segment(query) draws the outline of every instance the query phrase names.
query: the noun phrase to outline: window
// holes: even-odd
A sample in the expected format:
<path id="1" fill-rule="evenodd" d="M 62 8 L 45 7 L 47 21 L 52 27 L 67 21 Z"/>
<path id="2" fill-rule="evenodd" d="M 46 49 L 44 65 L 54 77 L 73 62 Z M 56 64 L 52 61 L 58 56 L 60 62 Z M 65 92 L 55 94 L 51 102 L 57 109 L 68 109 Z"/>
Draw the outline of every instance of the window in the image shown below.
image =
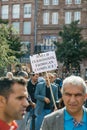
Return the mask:
<path id="1" fill-rule="evenodd" d="M 44 0 L 44 5 L 49 5 L 49 1 L 51 0 Z"/>
<path id="2" fill-rule="evenodd" d="M 19 22 L 13 22 L 12 24 L 14 28 L 15 28 L 18 33 L 19 33 L 20 29 L 19 24 Z"/>
<path id="3" fill-rule="evenodd" d="M 30 42 L 28 41 L 24 42 L 26 41 L 20 43 L 22 44 L 21 51 L 27 52 L 30 47 Z"/>
<path id="4" fill-rule="evenodd" d="M 65 15 L 65 24 L 70 24 L 71 23 L 71 19 L 72 13 L 70 12 L 66 12 Z"/>
<path id="5" fill-rule="evenodd" d="M 18 4 L 14 5 L 13 6 L 13 12 L 12 10 L 13 14 L 13 18 L 19 18 L 20 14 L 20 5 Z"/>
<path id="6" fill-rule="evenodd" d="M 43 15 L 43 24 L 49 24 L 49 13 L 47 12 L 46 11 Z"/>
<path id="7" fill-rule="evenodd" d="M 56 12 L 52 13 L 52 24 L 58 24 L 58 14 L 59 13 Z"/>
<path id="8" fill-rule="evenodd" d="M 24 52 L 24 55 L 21 57 L 20 62 L 25 63 L 29 63 L 30 62 L 29 57 L 30 57 L 30 53 L 31 43 L 28 41 L 22 41 L 21 44 L 22 44 L 21 49 L 22 52 Z"/>
<path id="9" fill-rule="evenodd" d="M 2 19 L 8 19 L 8 5 L 3 5 L 2 8 L 2 14 L 1 15 Z"/>
<path id="10" fill-rule="evenodd" d="M 81 0 L 75 0 L 75 4 L 81 4 Z"/>
<path id="11" fill-rule="evenodd" d="M 79 25 L 81 21 L 81 12 L 77 11 L 78 12 L 74 12 L 74 21 L 79 20 Z"/>
<path id="12" fill-rule="evenodd" d="M 57 43 L 57 37 L 55 36 L 43 36 L 43 44 L 48 45 L 52 45 L 55 40 Z"/>
<path id="13" fill-rule="evenodd" d="M 72 0 L 66 0 L 66 2 L 65 0 L 66 4 L 72 4 Z"/>
<path id="14" fill-rule="evenodd" d="M 31 22 L 24 22 L 23 34 L 28 35 L 26 34 L 31 34 Z"/>
<path id="15" fill-rule="evenodd" d="M 51 51 L 56 49 L 56 47 L 53 42 L 56 41 L 57 43 L 57 37 L 56 36 L 52 36 L 48 35 L 49 36 L 45 35 L 47 36 L 43 36 L 43 45 L 41 47 L 41 51 Z"/>
<path id="16" fill-rule="evenodd" d="M 24 18 L 30 18 L 31 16 L 31 4 L 24 4 Z"/>
<path id="17" fill-rule="evenodd" d="M 52 5 L 58 5 L 58 2 L 60 1 L 56 0 L 52 0 Z"/>

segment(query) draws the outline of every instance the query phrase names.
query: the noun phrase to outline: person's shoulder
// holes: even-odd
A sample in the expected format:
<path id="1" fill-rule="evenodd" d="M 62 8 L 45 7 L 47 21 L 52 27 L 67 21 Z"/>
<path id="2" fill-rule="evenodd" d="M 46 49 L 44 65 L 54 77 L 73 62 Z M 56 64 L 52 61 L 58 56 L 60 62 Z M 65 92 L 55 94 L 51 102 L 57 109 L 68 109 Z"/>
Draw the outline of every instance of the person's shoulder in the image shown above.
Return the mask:
<path id="1" fill-rule="evenodd" d="M 55 82 L 57 83 L 55 84 L 59 84 L 63 81 L 62 80 L 61 78 L 56 78 Z"/>
<path id="2" fill-rule="evenodd" d="M 45 82 L 45 79 L 43 77 L 39 77 L 38 80 L 38 82 Z"/>
<path id="3" fill-rule="evenodd" d="M 27 88 L 30 88 L 32 86 L 31 79 L 29 79 L 27 83 Z"/>
<path id="4" fill-rule="evenodd" d="M 45 87 L 45 83 L 43 82 L 39 82 L 38 84 L 37 82 L 36 88 L 37 92 L 39 90 L 43 91 L 43 90 Z"/>
<path id="5" fill-rule="evenodd" d="M 83 106 L 84 112 L 85 110 L 87 114 L 87 108 Z"/>
<path id="6" fill-rule="evenodd" d="M 53 89 L 57 89 L 58 87 L 56 84 L 52 83 L 51 86 Z"/>
<path id="7" fill-rule="evenodd" d="M 58 83 L 62 81 L 61 78 L 56 78 L 56 80 Z"/>
<path id="8" fill-rule="evenodd" d="M 54 83 L 52 83 L 51 86 L 57 88 L 57 85 Z"/>
<path id="9" fill-rule="evenodd" d="M 28 84 L 31 84 L 31 79 L 28 79 Z"/>
<path id="10" fill-rule="evenodd" d="M 54 117 L 54 118 L 59 117 L 63 115 L 64 115 L 64 108 L 60 109 L 49 114 L 45 116 L 46 119 L 50 119 Z"/>
<path id="11" fill-rule="evenodd" d="M 45 82 L 39 82 L 38 81 L 37 86 L 42 86 L 46 84 Z"/>

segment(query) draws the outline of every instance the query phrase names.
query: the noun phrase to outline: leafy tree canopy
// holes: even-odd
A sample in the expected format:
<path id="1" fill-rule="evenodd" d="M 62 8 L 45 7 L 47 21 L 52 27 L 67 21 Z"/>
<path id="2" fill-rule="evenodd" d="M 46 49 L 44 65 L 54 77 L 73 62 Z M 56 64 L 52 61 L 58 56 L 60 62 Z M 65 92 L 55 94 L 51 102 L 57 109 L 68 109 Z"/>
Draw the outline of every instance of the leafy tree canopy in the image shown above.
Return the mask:
<path id="1" fill-rule="evenodd" d="M 20 58 L 23 54 L 23 52 L 21 50 L 22 45 L 21 42 L 20 37 L 16 30 L 11 26 L 10 25 L 7 29 L 7 33 L 8 32 L 6 36 L 7 42 L 8 40 L 9 47 L 12 51 L 13 52 L 8 54 L 10 55 L 14 54 L 16 58 Z"/>
<path id="2" fill-rule="evenodd" d="M 15 62 L 17 61 L 17 58 L 21 56 L 21 51 L 20 53 L 21 46 L 20 39 L 18 35 L 14 29 L 12 29 L 14 28 L 8 25 L 2 24 L 0 24 L 0 67 L 2 67 Z"/>
<path id="3" fill-rule="evenodd" d="M 82 36 L 81 35 L 82 28 L 78 26 L 78 22 L 80 21 L 75 21 L 73 22 L 69 25 L 68 26 L 64 25 L 63 29 L 64 30 L 59 32 L 59 36 L 62 38 L 62 42 L 54 42 L 54 43 L 57 47 L 57 52 L 56 50 L 57 58 L 60 62 L 64 63 L 64 67 L 65 65 L 68 71 L 71 68 L 69 67 L 79 68 L 80 66 L 80 61 L 81 63 L 82 59 L 87 58 L 87 41 L 83 40 Z"/>
<path id="4" fill-rule="evenodd" d="M 8 20 L 6 20 L 0 19 L 0 24 L 8 24 Z"/>

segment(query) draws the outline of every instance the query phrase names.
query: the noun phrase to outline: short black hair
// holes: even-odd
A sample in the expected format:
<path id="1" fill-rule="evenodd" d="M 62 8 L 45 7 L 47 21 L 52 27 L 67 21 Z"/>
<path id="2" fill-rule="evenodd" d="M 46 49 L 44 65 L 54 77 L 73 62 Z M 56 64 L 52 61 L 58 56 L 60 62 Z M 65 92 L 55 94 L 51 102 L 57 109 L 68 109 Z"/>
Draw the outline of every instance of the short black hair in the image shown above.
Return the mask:
<path id="1" fill-rule="evenodd" d="M 22 84 L 20 85 L 27 86 L 27 83 L 25 79 L 21 77 L 14 77 L 11 79 L 5 77 L 1 77 L 0 80 L 0 95 L 6 97 L 7 99 L 11 92 L 12 93 L 13 92 L 12 87 L 15 83 Z"/>

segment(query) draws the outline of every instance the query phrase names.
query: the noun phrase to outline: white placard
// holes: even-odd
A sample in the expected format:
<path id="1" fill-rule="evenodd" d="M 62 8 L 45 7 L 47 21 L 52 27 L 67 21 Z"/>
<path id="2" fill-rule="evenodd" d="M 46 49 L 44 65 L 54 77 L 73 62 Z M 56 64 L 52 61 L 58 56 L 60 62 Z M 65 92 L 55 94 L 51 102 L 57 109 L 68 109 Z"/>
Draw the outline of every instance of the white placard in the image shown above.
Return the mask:
<path id="1" fill-rule="evenodd" d="M 53 51 L 49 51 L 49 52 L 37 54 L 32 56 L 30 56 L 31 66 L 32 66 L 32 70 L 34 73 L 38 73 L 45 72 L 57 69 L 58 68 L 58 64 L 56 58 L 55 52 Z"/>

